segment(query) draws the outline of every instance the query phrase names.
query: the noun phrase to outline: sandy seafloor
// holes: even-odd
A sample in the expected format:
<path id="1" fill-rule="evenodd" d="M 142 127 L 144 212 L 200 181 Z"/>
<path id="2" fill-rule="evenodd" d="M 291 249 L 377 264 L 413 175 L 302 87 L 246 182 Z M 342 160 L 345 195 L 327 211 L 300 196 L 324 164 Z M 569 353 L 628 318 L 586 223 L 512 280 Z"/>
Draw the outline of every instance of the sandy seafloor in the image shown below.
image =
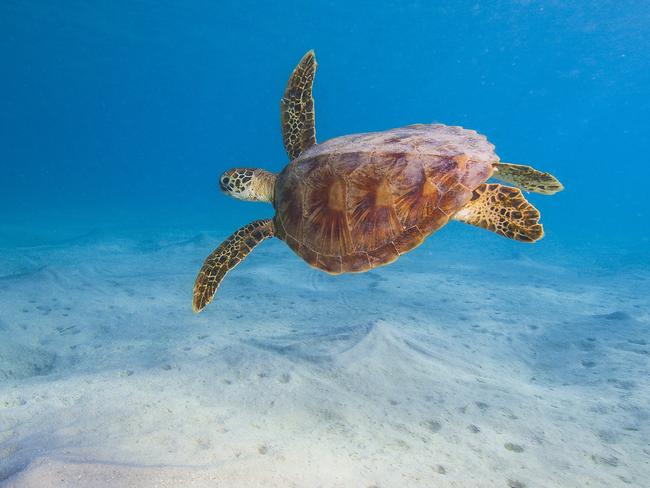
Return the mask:
<path id="1" fill-rule="evenodd" d="M 432 240 L 391 266 L 366 274 L 331 277 L 308 267 L 277 239 L 263 244 L 226 279 L 214 303 L 197 317 L 191 311 L 191 286 L 205 255 L 225 237 L 226 232 L 160 231 L 122 233 L 97 231 L 1 248 L 0 259 L 0 485 L 7 487 L 414 487 L 650 487 L 650 266 L 642 260 L 565 253 L 549 238 L 534 246 L 512 243 L 477 229 L 451 224 Z"/>

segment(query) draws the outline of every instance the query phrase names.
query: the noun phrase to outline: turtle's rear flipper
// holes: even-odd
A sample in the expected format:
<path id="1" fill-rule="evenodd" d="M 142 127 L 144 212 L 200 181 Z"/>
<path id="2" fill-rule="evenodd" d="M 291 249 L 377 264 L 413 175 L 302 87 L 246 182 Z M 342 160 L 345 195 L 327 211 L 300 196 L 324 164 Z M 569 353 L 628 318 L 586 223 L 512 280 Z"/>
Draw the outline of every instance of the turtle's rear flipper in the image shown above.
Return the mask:
<path id="1" fill-rule="evenodd" d="M 564 187 L 554 176 L 549 173 L 541 172 L 529 166 L 506 163 L 498 163 L 494 165 L 493 178 L 512 184 L 526 191 L 531 192 L 548 195 L 554 194 L 564 189 Z"/>
<path id="2" fill-rule="evenodd" d="M 227 272 L 239 264 L 260 242 L 274 235 L 274 228 L 272 219 L 265 219 L 252 222 L 238 230 L 226 240 L 206 258 L 195 282 L 193 297 L 193 310 L 198 314 L 205 306 L 211 302 L 220 284 Z"/>
<path id="3" fill-rule="evenodd" d="M 544 234 L 543 227 L 539 222 L 540 212 L 526 200 L 519 189 L 496 184 L 483 184 L 474 191 L 471 201 L 463 208 L 454 215 L 453 219 L 486 229 L 508 238 L 525 242 L 534 242 L 542 238 Z"/>

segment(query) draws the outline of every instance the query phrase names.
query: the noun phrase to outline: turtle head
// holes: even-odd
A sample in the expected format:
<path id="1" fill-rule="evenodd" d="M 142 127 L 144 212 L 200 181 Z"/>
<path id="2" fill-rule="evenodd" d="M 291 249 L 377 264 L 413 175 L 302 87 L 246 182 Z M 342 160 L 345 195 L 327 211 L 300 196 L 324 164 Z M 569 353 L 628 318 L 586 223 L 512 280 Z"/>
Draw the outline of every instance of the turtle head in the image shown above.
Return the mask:
<path id="1" fill-rule="evenodd" d="M 222 191 L 228 195 L 241 200 L 272 202 L 273 198 L 276 175 L 262 169 L 242 168 L 234 168 L 224 172 L 221 176 L 219 184 Z"/>

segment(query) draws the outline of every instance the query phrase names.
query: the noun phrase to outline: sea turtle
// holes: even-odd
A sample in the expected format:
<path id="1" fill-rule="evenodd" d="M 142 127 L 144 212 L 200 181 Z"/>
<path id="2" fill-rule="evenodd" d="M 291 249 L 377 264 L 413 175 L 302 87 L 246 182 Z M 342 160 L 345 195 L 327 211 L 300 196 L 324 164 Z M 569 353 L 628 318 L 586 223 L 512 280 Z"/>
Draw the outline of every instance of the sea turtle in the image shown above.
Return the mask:
<path id="1" fill-rule="evenodd" d="M 254 221 L 236 231 L 207 257 L 196 279 L 193 297 L 193 310 L 198 313 L 211 301 L 226 273 L 237 265 L 262 241 L 274 236 L 286 242 L 290 248 L 311 266 L 332 274 L 367 271 L 390 263 L 416 247 L 451 219 L 482 227 L 509 238 L 525 242 L 535 242 L 544 235 L 538 210 L 525 200 L 520 189 L 486 182 L 491 176 L 529 191 L 544 194 L 553 194 L 564 188 L 555 177 L 529 167 L 500 162 L 492 144 L 481 134 L 461 127 L 438 124 L 420 124 L 379 132 L 342 136 L 317 144 L 315 136 L 315 119 L 312 87 L 317 63 L 311 50 L 302 59 L 291 75 L 281 102 L 281 122 L 284 145 L 290 162 L 278 175 L 262 169 L 237 168 L 226 171 L 220 178 L 220 187 L 227 194 L 238 199 L 273 203 L 276 213 L 274 218 Z"/>

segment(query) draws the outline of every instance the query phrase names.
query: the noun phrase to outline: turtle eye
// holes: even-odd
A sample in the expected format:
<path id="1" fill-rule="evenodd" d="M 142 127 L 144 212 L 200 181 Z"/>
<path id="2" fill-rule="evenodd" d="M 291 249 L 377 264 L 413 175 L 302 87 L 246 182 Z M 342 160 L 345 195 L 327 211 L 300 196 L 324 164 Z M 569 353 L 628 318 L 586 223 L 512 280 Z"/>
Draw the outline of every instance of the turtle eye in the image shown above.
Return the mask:
<path id="1" fill-rule="evenodd" d="M 222 191 L 228 191 L 229 189 L 229 179 L 228 177 L 224 177 L 220 179 L 220 187 Z"/>

